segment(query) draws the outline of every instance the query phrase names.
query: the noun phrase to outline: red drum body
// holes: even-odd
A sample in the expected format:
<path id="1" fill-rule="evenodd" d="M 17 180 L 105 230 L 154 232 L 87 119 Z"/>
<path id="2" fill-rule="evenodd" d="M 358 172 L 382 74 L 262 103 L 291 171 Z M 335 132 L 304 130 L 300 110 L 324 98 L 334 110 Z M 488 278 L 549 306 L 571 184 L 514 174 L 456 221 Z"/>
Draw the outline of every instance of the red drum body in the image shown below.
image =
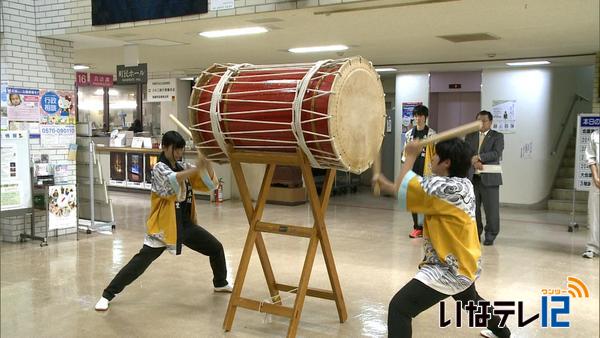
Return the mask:
<path id="1" fill-rule="evenodd" d="M 348 59 L 319 61 L 315 63 L 283 65 L 216 64 L 204 71 L 197 79 L 191 96 L 189 108 L 191 127 L 196 146 L 208 159 L 226 163 L 230 146 L 238 150 L 248 150 L 264 152 L 295 152 L 298 147 L 304 152 L 314 168 L 333 168 L 356 173 L 362 172 L 369 167 L 379 150 L 384 136 L 385 112 L 384 92 L 378 75 L 370 63 L 363 58 L 356 57 Z"/>

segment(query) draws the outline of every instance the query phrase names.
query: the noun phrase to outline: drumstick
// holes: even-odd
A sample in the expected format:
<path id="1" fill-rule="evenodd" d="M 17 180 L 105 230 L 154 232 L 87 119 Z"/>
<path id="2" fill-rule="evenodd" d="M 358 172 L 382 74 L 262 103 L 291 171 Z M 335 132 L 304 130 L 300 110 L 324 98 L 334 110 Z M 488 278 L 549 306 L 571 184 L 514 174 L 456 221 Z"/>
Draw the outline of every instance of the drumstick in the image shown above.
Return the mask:
<path id="1" fill-rule="evenodd" d="M 178 127 L 180 128 L 193 139 L 193 136 L 190 130 L 182 123 L 172 114 L 169 114 L 169 116 Z M 196 148 L 199 158 L 205 158 L 205 157 L 200 151 L 198 148 Z"/>
<path id="2" fill-rule="evenodd" d="M 377 154 L 373 163 L 373 177 L 375 177 L 381 174 L 381 156 L 380 152 L 377 152 Z M 373 192 L 374 196 L 380 196 L 380 186 L 378 182 L 375 182 L 373 189 Z"/>
<path id="3" fill-rule="evenodd" d="M 183 130 L 186 134 L 193 138 L 193 136 L 190 130 L 177 119 L 173 114 L 169 114 L 169 116 L 177 126 Z"/>
<path id="4" fill-rule="evenodd" d="M 421 146 L 425 146 L 429 144 L 438 142 L 457 137 L 474 132 L 480 130 L 482 123 L 481 121 L 475 121 L 470 123 L 459 126 L 448 130 L 424 139 L 420 140 L 419 143 Z"/>

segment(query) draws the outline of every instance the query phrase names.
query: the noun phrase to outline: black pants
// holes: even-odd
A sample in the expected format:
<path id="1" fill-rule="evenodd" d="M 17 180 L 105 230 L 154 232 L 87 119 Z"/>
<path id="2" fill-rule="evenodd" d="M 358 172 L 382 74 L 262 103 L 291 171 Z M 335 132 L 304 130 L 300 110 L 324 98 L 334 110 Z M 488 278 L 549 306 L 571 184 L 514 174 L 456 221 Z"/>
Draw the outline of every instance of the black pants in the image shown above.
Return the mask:
<path id="1" fill-rule="evenodd" d="M 412 319 L 422 312 L 433 306 L 449 296 L 439 292 L 429 287 L 416 279 L 412 279 L 393 297 L 389 304 L 388 317 L 388 336 L 396 338 L 408 338 L 412 337 Z M 464 309 L 470 299 L 476 302 L 484 300 L 479 296 L 473 283 L 469 288 L 462 292 L 452 296 L 456 301 L 461 301 Z M 510 337 L 510 330 L 507 328 L 499 328 L 500 316 L 493 316 L 488 322 L 487 328 L 494 332 L 499 338 Z M 488 308 L 489 312 L 493 311 L 493 307 Z"/>
<path id="2" fill-rule="evenodd" d="M 419 224 L 418 215 L 417 213 L 412 213 L 413 223 L 413 229 L 422 230 L 423 230 L 423 224 Z"/>
<path id="3" fill-rule="evenodd" d="M 485 239 L 487 240 L 494 241 L 498 234 L 500 225 L 499 212 L 499 186 L 487 186 L 483 184 L 479 175 L 473 175 L 473 183 L 476 200 L 476 219 L 479 238 L 485 232 Z M 481 212 L 482 205 L 485 212 L 486 220 L 486 224 L 484 228 Z"/>
<path id="4" fill-rule="evenodd" d="M 213 273 L 213 285 L 216 287 L 221 287 L 228 284 L 226 279 L 227 273 L 224 251 L 222 245 L 214 236 L 204 229 L 196 225 L 188 225 L 183 227 L 182 235 L 182 243 L 189 248 L 202 254 L 210 257 L 210 263 Z M 153 248 L 143 244 L 142 249 L 120 270 L 104 291 L 102 296 L 110 301 L 127 286 L 140 276 L 148 267 L 149 265 L 163 253 L 166 248 Z"/>
<path id="5" fill-rule="evenodd" d="M 423 176 L 424 172 L 424 157 L 420 156 L 417 159 L 417 160 L 413 166 L 413 170 L 417 175 L 422 176 Z M 417 213 L 412 213 L 413 223 L 413 229 L 418 230 L 423 230 L 423 223 L 419 222 L 418 215 Z"/>

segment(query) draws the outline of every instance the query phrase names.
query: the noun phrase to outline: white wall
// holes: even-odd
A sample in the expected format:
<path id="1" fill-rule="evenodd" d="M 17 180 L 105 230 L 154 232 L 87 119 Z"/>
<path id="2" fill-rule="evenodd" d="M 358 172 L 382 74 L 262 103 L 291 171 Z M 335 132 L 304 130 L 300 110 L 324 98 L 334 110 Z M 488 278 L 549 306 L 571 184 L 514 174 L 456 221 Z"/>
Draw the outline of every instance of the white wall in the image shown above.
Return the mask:
<path id="1" fill-rule="evenodd" d="M 399 173 L 401 166 L 400 162 L 402 150 L 402 102 L 412 102 L 419 101 L 428 106 L 429 98 L 429 73 L 413 73 L 411 74 L 397 74 L 396 79 L 395 101 L 396 107 L 395 123 L 394 127 L 396 131 L 395 135 L 396 143 L 394 172 Z"/>
<path id="2" fill-rule="evenodd" d="M 502 163 L 504 184 L 501 189 L 500 198 L 501 203 L 520 204 L 535 204 L 544 200 L 549 194 L 553 186 L 555 175 L 562 157 L 562 152 L 569 139 L 564 137 L 557 155 L 552 156 L 551 153 L 562 129 L 561 124 L 567 114 L 575 93 L 588 97 L 592 96 L 592 67 L 546 67 L 542 68 L 491 70 L 484 70 L 482 76 L 482 109 L 491 110 L 493 100 L 516 100 L 517 124 L 515 133 L 505 135 L 505 146 Z M 529 142 L 533 143 L 533 154 L 531 159 L 521 159 L 521 147 Z M 590 110 L 592 105 L 579 103 L 576 107 L 577 112 Z M 574 128 L 573 124 L 569 124 L 565 133 L 568 136 Z"/>

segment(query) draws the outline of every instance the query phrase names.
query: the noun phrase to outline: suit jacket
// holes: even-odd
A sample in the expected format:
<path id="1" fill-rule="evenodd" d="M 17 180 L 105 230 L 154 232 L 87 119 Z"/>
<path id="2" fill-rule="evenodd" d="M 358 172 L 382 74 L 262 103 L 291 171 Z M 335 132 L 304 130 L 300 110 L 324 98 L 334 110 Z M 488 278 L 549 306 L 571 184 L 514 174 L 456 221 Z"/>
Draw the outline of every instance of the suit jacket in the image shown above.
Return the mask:
<path id="1" fill-rule="evenodd" d="M 483 164 L 500 164 L 504 147 L 504 141 L 503 134 L 493 130 L 489 130 L 482 143 L 479 154 L 477 152 L 479 144 L 479 132 L 468 134 L 465 138 L 465 140 L 470 147 L 472 152 L 472 156 L 477 155 L 478 154 Z M 499 173 L 482 173 L 480 177 L 482 182 L 485 186 L 497 186 L 502 185 L 502 175 Z M 475 169 L 472 166 L 468 176 L 471 180 Z"/>

